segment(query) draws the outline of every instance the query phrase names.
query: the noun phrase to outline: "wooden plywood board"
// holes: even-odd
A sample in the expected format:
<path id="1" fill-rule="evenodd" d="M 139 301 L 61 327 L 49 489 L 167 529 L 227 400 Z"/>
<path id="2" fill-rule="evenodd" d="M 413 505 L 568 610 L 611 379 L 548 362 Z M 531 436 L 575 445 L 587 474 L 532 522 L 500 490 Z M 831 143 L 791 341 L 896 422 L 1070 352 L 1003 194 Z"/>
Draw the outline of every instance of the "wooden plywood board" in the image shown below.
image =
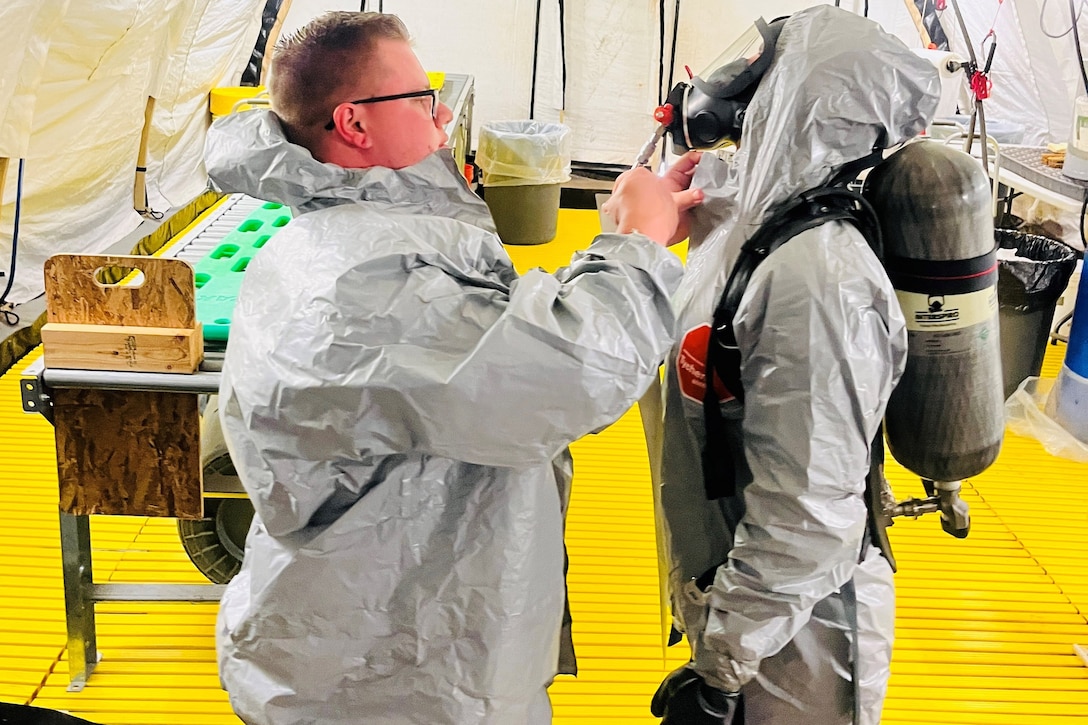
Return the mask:
<path id="1" fill-rule="evenodd" d="M 195 328 L 195 285 L 193 268 L 182 260 L 126 255 L 84 255 L 63 254 L 50 257 L 44 265 L 48 323 L 59 323 L 132 326 L 139 327 Z M 101 280 L 124 276 L 125 270 L 137 269 L 143 276 L 142 284 L 119 284 L 119 279 L 105 285 Z M 110 267 L 122 271 L 108 274 Z M 107 270 L 97 275 L 97 270 Z"/>
<path id="2" fill-rule="evenodd" d="M 60 508 L 67 513 L 160 516 L 203 518 L 200 457 L 198 400 L 195 394 L 151 392 L 59 389 L 54 391 Z"/>
<path id="3" fill-rule="evenodd" d="M 48 320 L 42 331 L 47 367 L 74 369 L 117 370 L 152 372 L 193 373 L 203 357 L 203 337 L 195 316 L 195 289 L 193 268 L 184 261 L 137 256 L 64 254 L 51 257 L 44 265 Z"/>
<path id="4" fill-rule="evenodd" d="M 108 514 L 201 518 L 202 512 L 198 401 L 196 394 L 68 389 L 54 391 L 54 412 L 61 510 L 71 514 Z M 141 256 L 64 254 L 51 257 L 44 265 L 48 323 L 43 330 L 46 364 L 53 367 L 154 372 L 193 372 L 203 354 L 202 338 L 196 321 L 194 271 L 185 261 Z"/>

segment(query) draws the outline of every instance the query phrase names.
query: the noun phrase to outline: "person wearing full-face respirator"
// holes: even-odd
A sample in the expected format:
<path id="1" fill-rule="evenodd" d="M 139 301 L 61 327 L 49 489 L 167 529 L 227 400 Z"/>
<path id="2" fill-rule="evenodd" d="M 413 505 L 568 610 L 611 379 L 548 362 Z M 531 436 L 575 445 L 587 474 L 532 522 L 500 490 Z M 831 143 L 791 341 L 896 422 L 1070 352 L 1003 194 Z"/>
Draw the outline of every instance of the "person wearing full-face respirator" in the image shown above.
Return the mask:
<path id="1" fill-rule="evenodd" d="M 871 21 L 830 6 L 818 6 L 758 27 L 765 46 L 757 57 L 745 56 L 670 92 L 668 113 L 656 116 L 679 149 L 710 148 L 727 138 L 739 143 L 730 162 L 705 152 L 690 185 L 703 191 L 706 200 L 680 221 L 691 229 L 686 275 L 674 299 L 679 338 L 667 361 L 661 479 L 661 499 L 673 614 L 692 647 L 692 661 L 664 679 L 650 707 L 665 725 L 767 725 L 800 722 L 840 725 L 879 723 L 889 673 L 894 619 L 893 569 L 870 540 L 864 496 L 871 446 L 907 356 L 906 325 L 887 274 L 857 225 L 838 219 L 804 229 L 763 257 L 750 273 L 731 320 L 740 374 L 731 384 L 706 373 L 712 321 L 742 247 L 790 202 L 841 177 L 880 150 L 918 135 L 932 118 L 940 91 L 936 70 Z M 616 187 L 651 184 L 652 174 L 637 168 L 620 177 Z M 625 210 L 612 209 L 622 230 Z"/>

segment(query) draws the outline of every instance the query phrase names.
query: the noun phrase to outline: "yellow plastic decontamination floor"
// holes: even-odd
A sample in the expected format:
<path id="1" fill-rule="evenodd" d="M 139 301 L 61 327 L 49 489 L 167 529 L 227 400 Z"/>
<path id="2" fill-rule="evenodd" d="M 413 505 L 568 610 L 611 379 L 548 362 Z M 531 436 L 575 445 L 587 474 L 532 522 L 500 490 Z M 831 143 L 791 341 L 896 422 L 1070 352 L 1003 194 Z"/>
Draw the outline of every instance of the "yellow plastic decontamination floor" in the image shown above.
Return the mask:
<path id="1" fill-rule="evenodd" d="M 1087 466 L 1051 458 L 1034 442 L 1009 434 L 998 462 L 964 492 L 974 514 L 971 535 L 961 542 L 945 535 L 933 518 L 898 523 L 890 530 L 897 557 L 897 641 L 884 722 L 914 725 L 986 725 L 1011 722 L 1042 725 L 1088 722 L 1088 670 L 1074 652 L 1074 643 L 1088 644 L 1088 577 L 1080 558 L 1088 538 Z M 64 612 L 57 511 L 57 489 L 52 429 L 43 418 L 21 412 L 17 379 L 29 356 L 0 381 L 0 700 L 65 710 L 105 725 L 237 724 L 216 676 L 213 638 L 214 604 L 98 604 L 98 637 L 102 660 L 83 692 L 67 693 Z M 635 410 L 606 431 L 575 444 L 576 479 L 567 533 L 571 561 L 569 581 L 581 675 L 558 680 L 551 689 L 557 725 L 600 723 L 652 723 L 646 704 L 662 676 L 687 658 L 683 645 L 663 652 L 651 493 L 640 421 Z M 179 546 L 173 519 L 91 517 L 95 578 L 99 582 L 203 582 Z M 558 267 L 597 228 L 596 212 L 563 210 L 559 240 L 543 247 L 510 249 L 517 266 Z M 889 473 L 900 496 L 920 495 L 920 485 L 910 475 L 891 464 Z M 1061 350 L 1053 347 L 1043 375 L 1055 375 Z"/>

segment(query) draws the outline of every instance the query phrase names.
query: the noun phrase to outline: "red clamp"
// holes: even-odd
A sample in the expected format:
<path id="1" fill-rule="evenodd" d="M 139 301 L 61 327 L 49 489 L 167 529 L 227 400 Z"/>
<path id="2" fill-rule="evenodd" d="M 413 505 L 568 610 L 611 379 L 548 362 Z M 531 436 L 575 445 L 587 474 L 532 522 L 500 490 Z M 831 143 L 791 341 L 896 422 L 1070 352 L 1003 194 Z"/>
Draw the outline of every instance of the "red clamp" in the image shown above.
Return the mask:
<path id="1" fill-rule="evenodd" d="M 671 104 L 666 103 L 656 108 L 653 114 L 653 118 L 661 125 L 668 126 L 672 124 L 674 116 L 673 117 L 674 110 Z"/>
<path id="2" fill-rule="evenodd" d="M 970 86 L 973 93 L 977 99 L 984 100 L 989 97 L 992 87 L 992 82 L 986 73 L 976 70 L 972 75 L 970 81 Z"/>
<path id="3" fill-rule="evenodd" d="M 947 0 L 936 0 L 935 4 L 935 8 L 937 12 L 943 12 L 946 8 L 947 4 Z"/>

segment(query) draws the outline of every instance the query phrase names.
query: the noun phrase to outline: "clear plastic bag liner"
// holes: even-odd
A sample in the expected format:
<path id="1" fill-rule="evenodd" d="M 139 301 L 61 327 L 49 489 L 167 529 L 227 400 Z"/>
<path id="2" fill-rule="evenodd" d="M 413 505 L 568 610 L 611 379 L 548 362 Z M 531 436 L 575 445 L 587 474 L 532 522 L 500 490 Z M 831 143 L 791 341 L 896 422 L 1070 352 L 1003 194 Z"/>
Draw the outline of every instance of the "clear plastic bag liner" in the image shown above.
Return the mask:
<path id="1" fill-rule="evenodd" d="M 481 125 L 476 160 L 482 172 L 481 179 L 484 187 L 537 185 L 564 183 L 570 180 L 572 138 L 570 128 L 562 124 L 536 121 L 494 121 Z"/>
<path id="2" fill-rule="evenodd" d="M 1007 424 L 1013 433 L 1038 440 L 1045 450 L 1052 455 L 1088 464 L 1088 445 L 1077 438 L 1052 417 L 1055 405 L 1051 395 L 1056 379 L 1048 378 L 1029 377 L 1024 380 L 1006 401 L 1005 407 Z"/>

